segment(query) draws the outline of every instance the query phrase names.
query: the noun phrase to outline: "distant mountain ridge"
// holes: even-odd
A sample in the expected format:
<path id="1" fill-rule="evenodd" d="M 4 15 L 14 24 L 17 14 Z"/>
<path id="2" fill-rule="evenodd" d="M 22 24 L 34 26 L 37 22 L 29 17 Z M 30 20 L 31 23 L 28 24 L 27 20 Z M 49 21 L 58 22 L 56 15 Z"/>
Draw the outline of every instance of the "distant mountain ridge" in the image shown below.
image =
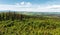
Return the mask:
<path id="1" fill-rule="evenodd" d="M 59 15 L 60 17 L 60 12 L 34 12 L 30 11 L 32 12 L 24 11 L 16 11 L 4 10 L 5 11 L 0 11 L 1 12 L 17 12 L 21 14 L 30 15 Z"/>

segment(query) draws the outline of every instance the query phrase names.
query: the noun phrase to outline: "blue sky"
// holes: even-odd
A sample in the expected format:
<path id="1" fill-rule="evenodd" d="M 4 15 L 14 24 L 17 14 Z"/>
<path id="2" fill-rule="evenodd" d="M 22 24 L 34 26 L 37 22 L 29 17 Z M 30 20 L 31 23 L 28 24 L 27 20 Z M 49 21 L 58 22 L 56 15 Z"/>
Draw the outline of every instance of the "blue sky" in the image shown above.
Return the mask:
<path id="1" fill-rule="evenodd" d="M 31 2 L 33 4 L 42 4 L 47 2 L 51 0 L 0 0 L 0 4 L 12 4 L 19 3 L 24 1 L 25 2 Z"/>
<path id="2" fill-rule="evenodd" d="M 33 4 L 41 4 L 50 3 L 51 1 L 51 5 L 52 4 L 56 3 L 54 4 L 60 4 L 60 0 L 0 0 L 0 4 L 12 4 L 19 3 L 24 1 L 25 2 L 31 2 Z"/>
<path id="3" fill-rule="evenodd" d="M 60 12 L 60 0 L 0 0 L 0 10 L 8 10 L 21 11 L 33 11 L 46 12 L 44 11 L 51 12 L 57 12 L 55 11 Z"/>

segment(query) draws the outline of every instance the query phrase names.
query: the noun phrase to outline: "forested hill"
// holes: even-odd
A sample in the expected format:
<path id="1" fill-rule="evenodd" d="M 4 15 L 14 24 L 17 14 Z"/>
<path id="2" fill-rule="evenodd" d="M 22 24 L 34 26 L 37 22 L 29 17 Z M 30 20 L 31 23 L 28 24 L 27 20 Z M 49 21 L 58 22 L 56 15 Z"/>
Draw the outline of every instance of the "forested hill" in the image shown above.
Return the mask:
<path id="1" fill-rule="evenodd" d="M 60 18 L 60 13 L 56 12 L 58 13 L 54 12 L 54 13 L 49 12 L 51 13 L 47 12 L 0 12 L 0 20 L 7 20 L 11 19 L 12 20 L 17 19 L 18 21 L 18 19 L 22 20 L 24 18 Z"/>
<path id="2" fill-rule="evenodd" d="M 0 12 L 0 35 L 60 35 L 60 17 L 59 17 L 57 15 L 56 16 L 52 16 L 51 15 L 49 16 L 49 15 L 43 15 L 42 13 L 41 15 L 37 15 L 35 14 L 35 15 L 33 15 L 34 13 L 32 13 L 32 15 L 30 13 L 26 13 L 26 14 L 25 13 L 21 13 L 21 12 Z M 39 14 L 40 14 L 40 13 Z"/>
<path id="3" fill-rule="evenodd" d="M 17 12 L 1 12 L 0 15 L 0 20 L 11 20 L 9 19 L 14 20 L 23 20 L 25 18 L 37 18 L 37 16 L 33 16 L 25 14 L 24 14 Z"/>

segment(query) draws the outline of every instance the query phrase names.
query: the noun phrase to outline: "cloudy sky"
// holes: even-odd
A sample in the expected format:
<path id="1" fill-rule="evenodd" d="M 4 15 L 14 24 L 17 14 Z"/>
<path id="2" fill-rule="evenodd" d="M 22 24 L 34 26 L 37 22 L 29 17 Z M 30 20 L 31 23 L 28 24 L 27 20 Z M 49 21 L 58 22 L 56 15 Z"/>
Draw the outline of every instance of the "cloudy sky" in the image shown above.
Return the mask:
<path id="1" fill-rule="evenodd" d="M 38 12 L 60 12 L 60 0 L 0 0 L 0 11 L 6 10 L 19 11 L 26 11 L 31 12 L 29 11 Z"/>

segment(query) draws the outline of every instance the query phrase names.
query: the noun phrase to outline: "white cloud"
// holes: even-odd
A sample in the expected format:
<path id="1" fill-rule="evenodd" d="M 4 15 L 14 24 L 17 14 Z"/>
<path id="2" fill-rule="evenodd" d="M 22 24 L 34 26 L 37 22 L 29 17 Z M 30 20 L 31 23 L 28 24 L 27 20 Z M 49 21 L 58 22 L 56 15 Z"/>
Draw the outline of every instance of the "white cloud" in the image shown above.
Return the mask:
<path id="1" fill-rule="evenodd" d="M 20 2 L 22 3 L 18 3 L 15 5 L 0 5 L 0 10 L 7 10 L 20 11 L 27 11 L 30 12 L 28 11 L 39 12 L 60 12 L 60 5 L 53 5 L 43 6 L 37 5 L 33 5 L 29 2 Z"/>
<path id="2" fill-rule="evenodd" d="M 24 2 L 19 3 L 22 5 L 23 5 L 26 3 Z"/>
<path id="3" fill-rule="evenodd" d="M 29 2 L 22 2 L 20 3 L 16 3 L 17 6 L 24 7 L 30 7 L 32 4 Z"/>

